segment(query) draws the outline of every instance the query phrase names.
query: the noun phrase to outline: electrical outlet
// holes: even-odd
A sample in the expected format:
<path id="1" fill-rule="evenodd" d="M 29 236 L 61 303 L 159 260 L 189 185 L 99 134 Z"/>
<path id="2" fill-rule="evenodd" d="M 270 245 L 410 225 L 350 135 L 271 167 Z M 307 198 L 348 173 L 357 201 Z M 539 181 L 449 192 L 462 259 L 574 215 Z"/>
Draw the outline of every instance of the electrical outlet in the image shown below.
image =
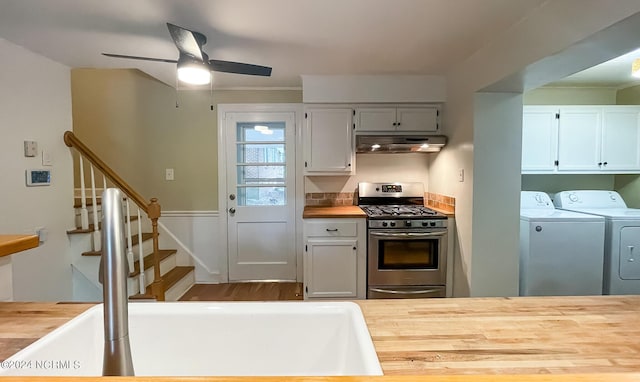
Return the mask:
<path id="1" fill-rule="evenodd" d="M 165 180 L 169 181 L 173 181 L 174 179 L 174 169 L 170 168 L 166 168 L 168 169 L 165 169 Z"/>

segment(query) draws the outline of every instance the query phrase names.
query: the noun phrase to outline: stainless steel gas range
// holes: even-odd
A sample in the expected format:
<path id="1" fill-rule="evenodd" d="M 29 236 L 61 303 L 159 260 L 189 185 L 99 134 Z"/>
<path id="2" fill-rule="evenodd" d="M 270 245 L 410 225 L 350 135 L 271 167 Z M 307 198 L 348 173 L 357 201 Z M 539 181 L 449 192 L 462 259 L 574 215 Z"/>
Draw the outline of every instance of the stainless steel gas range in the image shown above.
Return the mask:
<path id="1" fill-rule="evenodd" d="M 358 204 L 368 215 L 367 226 L 368 239 L 367 256 L 367 298 L 414 298 L 445 297 L 446 293 L 447 217 L 424 206 L 424 187 L 422 183 L 362 183 L 358 185 Z"/>

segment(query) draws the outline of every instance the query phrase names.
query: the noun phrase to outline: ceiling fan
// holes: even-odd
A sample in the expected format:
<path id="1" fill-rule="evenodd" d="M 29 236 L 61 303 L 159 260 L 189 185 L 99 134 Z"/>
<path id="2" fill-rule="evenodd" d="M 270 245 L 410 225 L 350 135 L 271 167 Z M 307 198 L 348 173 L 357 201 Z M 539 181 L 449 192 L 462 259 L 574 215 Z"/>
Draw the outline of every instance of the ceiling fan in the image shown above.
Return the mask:
<path id="1" fill-rule="evenodd" d="M 211 80 L 211 71 L 249 75 L 264 76 L 271 76 L 272 67 L 262 66 L 237 62 L 209 59 L 208 55 L 201 49 L 207 42 L 206 36 L 201 33 L 189 30 L 173 24 L 167 23 L 168 30 L 179 52 L 179 57 L 177 60 L 106 53 L 101 54 L 110 57 L 171 63 L 177 64 L 177 71 L 178 79 L 184 82 L 197 85 L 208 84 Z"/>

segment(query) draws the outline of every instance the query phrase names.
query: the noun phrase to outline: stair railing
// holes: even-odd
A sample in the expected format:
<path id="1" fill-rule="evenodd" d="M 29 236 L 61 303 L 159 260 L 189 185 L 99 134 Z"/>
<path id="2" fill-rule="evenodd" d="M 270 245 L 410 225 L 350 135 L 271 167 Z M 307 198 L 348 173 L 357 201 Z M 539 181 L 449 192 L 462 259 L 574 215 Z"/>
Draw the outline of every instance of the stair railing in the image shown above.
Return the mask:
<path id="1" fill-rule="evenodd" d="M 80 172 L 81 206 L 81 226 L 85 230 L 90 228 L 87 209 L 84 167 L 84 160 L 88 161 L 90 166 L 91 198 L 93 209 L 93 244 L 95 252 L 100 249 L 99 242 L 100 238 L 96 191 L 96 185 L 94 167 L 102 174 L 102 189 L 106 189 L 108 181 L 121 190 L 126 196 L 127 215 L 129 216 L 129 201 L 133 201 L 137 208 L 138 224 L 139 272 L 140 293 L 144 295 L 145 287 L 144 264 L 144 255 L 142 247 L 141 209 L 151 221 L 152 227 L 153 257 L 154 278 L 151 284 L 151 292 L 157 301 L 165 301 L 164 284 L 160 270 L 160 256 L 158 238 L 158 220 L 161 215 L 161 207 L 156 198 L 152 198 L 148 202 L 103 161 L 70 131 L 65 131 L 64 136 L 64 141 L 67 146 L 76 150 L 78 154 Z M 127 242 L 131 252 L 131 220 L 127 217 Z M 133 269 L 133 252 L 129 258 L 130 269 Z"/>

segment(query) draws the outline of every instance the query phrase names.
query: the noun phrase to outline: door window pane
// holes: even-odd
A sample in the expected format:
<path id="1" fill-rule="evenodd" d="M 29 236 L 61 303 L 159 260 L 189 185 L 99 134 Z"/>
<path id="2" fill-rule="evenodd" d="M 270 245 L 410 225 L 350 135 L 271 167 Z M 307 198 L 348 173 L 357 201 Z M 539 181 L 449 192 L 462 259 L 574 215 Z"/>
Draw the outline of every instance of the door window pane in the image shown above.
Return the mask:
<path id="1" fill-rule="evenodd" d="M 238 166 L 237 180 L 238 184 L 249 185 L 271 184 L 284 185 L 285 179 L 285 165 L 280 165 L 278 166 Z"/>
<path id="2" fill-rule="evenodd" d="M 286 172 L 285 122 L 264 122 L 254 123 L 242 122 L 237 124 L 236 144 L 237 158 L 237 193 L 239 206 L 285 205 L 286 197 Z"/>
<path id="3" fill-rule="evenodd" d="M 285 205 L 286 195 L 286 187 L 282 186 L 283 187 L 238 187 L 238 205 L 245 206 L 258 206 L 281 205 Z"/>

